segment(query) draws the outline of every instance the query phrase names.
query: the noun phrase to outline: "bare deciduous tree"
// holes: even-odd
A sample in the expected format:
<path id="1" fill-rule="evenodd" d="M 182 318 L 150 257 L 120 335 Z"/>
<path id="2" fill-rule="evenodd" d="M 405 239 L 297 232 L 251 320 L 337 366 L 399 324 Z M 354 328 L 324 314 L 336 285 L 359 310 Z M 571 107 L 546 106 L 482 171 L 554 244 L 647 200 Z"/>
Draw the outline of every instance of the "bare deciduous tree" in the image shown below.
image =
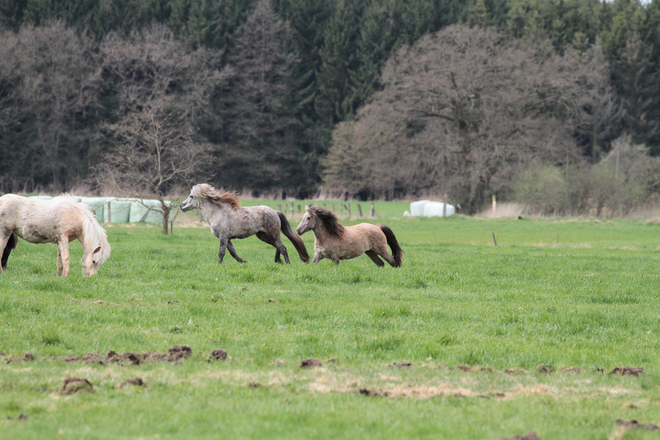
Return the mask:
<path id="1" fill-rule="evenodd" d="M 58 20 L 41 27 L 24 26 L 17 34 L 9 31 L 1 31 L 0 61 L 0 127 L 12 127 L 30 138 L 27 151 L 22 151 L 20 160 L 25 163 L 12 163 L 13 170 L 20 169 L 22 180 L 27 173 L 34 179 L 31 185 L 46 185 L 57 191 L 61 191 L 86 172 L 91 159 L 97 151 L 94 140 L 100 102 L 99 61 L 94 49 L 94 42 L 83 35 L 78 35 Z"/>
<path id="2" fill-rule="evenodd" d="M 581 59 L 577 56 L 558 57 L 549 45 L 525 46 L 520 42 L 505 42 L 497 31 L 490 29 L 472 29 L 465 26 L 452 26 L 421 40 L 414 47 L 404 47 L 387 63 L 382 76 L 383 90 L 375 94 L 354 120 L 343 124 L 335 131 L 332 148 L 326 161 L 325 181 L 327 186 L 344 188 L 349 191 L 389 196 L 427 192 L 446 192 L 470 213 L 476 212 L 491 194 L 506 191 L 513 175 L 520 168 L 534 162 L 556 164 L 582 160 L 580 149 L 574 140 L 577 123 L 590 96 L 585 89 L 608 78 L 588 78 L 589 71 L 580 67 Z M 590 74 L 603 75 L 603 69 Z"/>
<path id="3" fill-rule="evenodd" d="M 170 31 L 162 26 L 155 26 L 142 33 L 134 33 L 128 40 L 112 34 L 101 46 L 104 62 L 104 75 L 113 86 L 117 96 L 121 120 L 104 126 L 106 138 L 112 147 L 99 164 L 94 179 L 100 186 L 111 188 L 115 192 L 142 199 L 154 197 L 160 201 L 160 211 L 163 217 L 163 233 L 168 234 L 168 218 L 171 208 L 165 201 L 165 196 L 175 184 L 184 182 L 195 173 L 199 174 L 210 159 L 210 146 L 197 132 L 193 122 L 209 108 L 208 101 L 214 90 L 226 75 L 215 70 L 208 60 L 213 58 L 213 53 L 202 51 L 190 53 L 183 44 L 175 41 Z"/>

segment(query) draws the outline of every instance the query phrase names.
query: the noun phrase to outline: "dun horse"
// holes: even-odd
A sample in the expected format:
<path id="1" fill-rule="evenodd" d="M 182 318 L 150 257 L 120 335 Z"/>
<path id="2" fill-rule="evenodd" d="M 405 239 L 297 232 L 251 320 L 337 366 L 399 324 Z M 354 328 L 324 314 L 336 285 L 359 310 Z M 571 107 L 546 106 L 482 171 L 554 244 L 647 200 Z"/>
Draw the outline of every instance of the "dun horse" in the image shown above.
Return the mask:
<path id="1" fill-rule="evenodd" d="M 374 225 L 366 223 L 345 227 L 338 223 L 336 215 L 328 210 L 311 205 L 305 207 L 306 211 L 301 222 L 297 228 L 299 236 L 312 229 L 315 237 L 313 262 L 317 263 L 324 258 L 330 259 L 337 264 L 342 260 L 351 259 L 366 253 L 375 264 L 380 267 L 385 266 L 379 256 L 386 260 L 392 267 L 401 267 L 403 252 L 390 228 L 383 225 Z M 388 244 L 392 251 L 392 256 L 387 251 Z"/>
<path id="2" fill-rule="evenodd" d="M 54 243 L 58 245 L 57 271 L 58 275 L 68 276 L 70 264 L 69 242 L 78 239 L 82 244 L 84 253 L 81 261 L 83 276 L 97 275 L 100 264 L 109 258 L 111 250 L 104 230 L 86 205 L 77 202 L 71 197 L 61 197 L 51 200 L 38 200 L 11 194 L 0 197 L 0 253 L 2 253 L 2 263 L 0 267 L 0 274 L 2 274 L 2 268 L 6 268 L 11 250 L 17 246 L 17 236 L 31 243 Z"/>
<path id="3" fill-rule="evenodd" d="M 219 251 L 219 263 L 222 263 L 226 249 L 230 252 L 231 256 L 241 263 L 246 262 L 238 256 L 231 241 L 234 237 L 240 239 L 255 235 L 261 240 L 276 247 L 275 262 L 281 262 L 280 255 L 284 255 L 285 263 L 290 264 L 288 253 L 280 237 L 280 230 L 292 242 L 303 262 L 307 263 L 309 259 L 304 243 L 292 230 L 284 214 L 267 206 L 241 207 L 235 193 L 226 192 L 222 193 L 206 183 L 193 186 L 189 196 L 180 205 L 181 211 L 187 211 L 198 208 L 211 228 L 213 235 L 220 240 Z"/>

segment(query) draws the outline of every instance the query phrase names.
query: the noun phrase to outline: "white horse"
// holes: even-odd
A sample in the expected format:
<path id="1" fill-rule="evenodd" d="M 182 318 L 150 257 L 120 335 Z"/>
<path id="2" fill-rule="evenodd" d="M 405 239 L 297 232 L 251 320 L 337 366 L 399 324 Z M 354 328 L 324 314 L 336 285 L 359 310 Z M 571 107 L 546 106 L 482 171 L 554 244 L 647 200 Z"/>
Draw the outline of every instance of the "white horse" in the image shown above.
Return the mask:
<path id="1" fill-rule="evenodd" d="M 196 208 L 200 209 L 202 215 L 211 228 L 213 235 L 220 240 L 219 251 L 219 263 L 223 262 L 226 250 L 240 263 L 246 263 L 237 254 L 231 241 L 235 237 L 240 239 L 255 235 L 261 240 L 276 248 L 275 262 L 281 262 L 280 255 L 283 255 L 286 263 L 290 263 L 287 251 L 280 237 L 280 231 L 292 242 L 303 262 L 307 263 L 309 259 L 305 246 L 301 238 L 295 235 L 285 215 L 267 206 L 241 207 L 235 193 L 222 192 L 207 184 L 198 184 L 193 187 L 190 194 L 180 205 L 180 209 L 185 212 Z"/>
<path id="2" fill-rule="evenodd" d="M 11 249 L 16 247 L 17 236 L 31 243 L 56 243 L 58 247 L 57 267 L 59 276 L 68 276 L 70 263 L 69 242 L 77 238 L 82 244 L 84 253 L 81 261 L 83 276 L 92 276 L 97 274 L 99 265 L 109 258 L 111 250 L 106 233 L 87 206 L 68 196 L 58 197 L 51 200 L 39 200 L 10 194 L 0 197 L 0 252 L 3 256 L 0 274 L 6 265 Z"/>

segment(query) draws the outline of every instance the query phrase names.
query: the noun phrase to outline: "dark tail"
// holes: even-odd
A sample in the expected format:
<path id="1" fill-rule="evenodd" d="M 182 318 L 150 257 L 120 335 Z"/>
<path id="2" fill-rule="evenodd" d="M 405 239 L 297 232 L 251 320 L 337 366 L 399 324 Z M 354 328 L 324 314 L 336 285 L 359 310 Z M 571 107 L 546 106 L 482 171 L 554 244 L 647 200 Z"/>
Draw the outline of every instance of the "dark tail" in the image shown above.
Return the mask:
<path id="1" fill-rule="evenodd" d="M 392 230 L 388 227 L 383 225 L 379 225 L 386 237 L 387 243 L 391 249 L 392 253 L 395 263 L 392 267 L 401 267 L 402 263 L 402 256 L 404 252 L 399 245 L 397 240 Z"/>
<path id="2" fill-rule="evenodd" d="M 309 256 L 305 247 L 304 243 L 300 237 L 294 233 L 284 213 L 278 211 L 278 216 L 280 217 L 281 225 L 281 230 L 286 237 L 290 240 L 296 249 L 302 261 L 309 264 Z"/>
<path id="3" fill-rule="evenodd" d="M 1 266 L 3 269 L 7 267 L 9 255 L 10 255 L 12 249 L 15 249 L 17 246 L 17 241 L 18 243 L 17 236 L 13 233 L 12 233 L 9 238 L 2 255 L 1 262 Z"/>

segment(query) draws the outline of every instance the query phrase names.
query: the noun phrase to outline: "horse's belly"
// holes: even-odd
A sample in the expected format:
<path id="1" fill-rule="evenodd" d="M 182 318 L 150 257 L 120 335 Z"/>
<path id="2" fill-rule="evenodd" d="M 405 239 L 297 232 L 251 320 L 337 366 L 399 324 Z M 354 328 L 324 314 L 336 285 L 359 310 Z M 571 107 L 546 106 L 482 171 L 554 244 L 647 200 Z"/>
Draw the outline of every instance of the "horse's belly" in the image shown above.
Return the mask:
<path id="1" fill-rule="evenodd" d="M 56 241 L 55 236 L 52 232 L 47 230 L 48 229 L 41 228 L 35 225 L 27 225 L 22 228 L 16 231 L 17 235 L 23 239 L 29 242 L 38 244 L 45 243 L 55 243 Z"/>

